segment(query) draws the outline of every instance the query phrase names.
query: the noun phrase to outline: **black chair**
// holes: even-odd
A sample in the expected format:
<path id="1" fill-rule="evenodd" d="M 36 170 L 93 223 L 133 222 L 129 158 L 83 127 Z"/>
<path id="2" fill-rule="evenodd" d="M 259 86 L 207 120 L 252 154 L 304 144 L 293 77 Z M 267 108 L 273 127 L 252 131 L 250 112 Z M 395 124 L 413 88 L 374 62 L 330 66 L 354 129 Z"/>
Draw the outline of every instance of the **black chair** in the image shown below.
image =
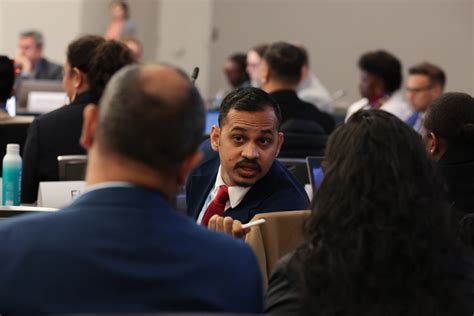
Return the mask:
<path id="1" fill-rule="evenodd" d="M 281 129 L 285 136 L 285 140 L 281 150 L 279 156 L 285 158 L 299 158 L 304 159 L 308 156 L 324 156 L 324 152 L 328 137 L 323 128 L 318 124 L 312 121 L 296 119 L 292 119 L 282 124 Z"/>

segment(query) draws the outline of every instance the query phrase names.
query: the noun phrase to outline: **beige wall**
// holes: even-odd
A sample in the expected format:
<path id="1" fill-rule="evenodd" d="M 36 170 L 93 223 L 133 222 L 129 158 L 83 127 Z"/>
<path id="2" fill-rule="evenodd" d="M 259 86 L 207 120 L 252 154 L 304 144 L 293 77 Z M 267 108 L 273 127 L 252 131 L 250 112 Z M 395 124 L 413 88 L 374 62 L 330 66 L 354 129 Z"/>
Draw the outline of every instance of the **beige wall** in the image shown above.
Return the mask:
<path id="1" fill-rule="evenodd" d="M 356 63 L 360 54 L 368 50 L 384 48 L 393 52 L 402 60 L 405 68 L 422 60 L 427 60 L 440 64 L 448 74 L 448 90 L 474 92 L 474 0 L 129 0 L 134 21 L 139 28 L 139 38 L 144 42 L 146 62 L 156 60 L 178 64 L 190 73 L 196 64 L 202 69 L 197 84 L 205 96 L 213 95 L 219 88 L 228 88 L 221 70 L 225 58 L 233 52 L 246 50 L 257 43 L 284 40 L 300 42 L 307 45 L 313 69 L 330 91 L 344 89 L 348 91 L 345 101 L 350 102 L 358 98 L 357 86 L 358 74 Z M 18 33 L 28 28 L 37 28 L 44 32 L 46 37 L 45 55 L 56 61 L 63 62 L 66 45 L 74 38 L 83 33 L 104 34 L 107 24 L 109 0 L 0 0 L 0 53 L 13 55 L 16 51 Z"/>
<path id="2" fill-rule="evenodd" d="M 210 90 L 209 83 L 211 82 L 209 69 L 211 69 L 210 48 L 212 21 L 213 0 L 161 0 L 160 5 L 161 11 L 159 21 L 159 37 L 157 58 L 162 62 L 166 62 L 180 66 L 186 72 L 191 73 L 196 65 L 200 68 L 199 78 L 196 83 L 201 92 L 205 97 L 209 95 Z"/>
<path id="3" fill-rule="evenodd" d="M 359 55 L 366 51 L 381 48 L 391 51 L 400 58 L 405 68 L 419 61 L 428 60 L 440 65 L 446 70 L 448 77 L 448 90 L 458 90 L 474 93 L 473 70 L 473 43 L 474 39 L 473 18 L 473 1 L 441 0 L 416 0 L 404 1 L 396 0 L 362 1 L 340 0 L 333 1 L 273 0 L 227 0 L 215 2 L 215 25 L 219 32 L 219 39 L 212 44 L 211 55 L 214 62 L 211 66 L 211 90 L 215 91 L 226 84 L 221 68 L 226 56 L 235 51 L 246 50 L 258 43 L 284 40 L 304 43 L 309 50 L 312 68 L 331 92 L 341 89 L 347 90 L 346 102 L 351 102 L 359 97 L 357 90 L 358 74 L 356 65 Z"/>
<path id="4" fill-rule="evenodd" d="M 81 0 L 0 0 L 0 43 L 1 53 L 11 56 L 16 55 L 18 38 L 19 33 L 27 29 L 39 29 L 45 36 L 45 55 L 56 62 L 63 63 L 65 48 L 71 38 L 75 37 L 80 31 L 82 11 Z"/>

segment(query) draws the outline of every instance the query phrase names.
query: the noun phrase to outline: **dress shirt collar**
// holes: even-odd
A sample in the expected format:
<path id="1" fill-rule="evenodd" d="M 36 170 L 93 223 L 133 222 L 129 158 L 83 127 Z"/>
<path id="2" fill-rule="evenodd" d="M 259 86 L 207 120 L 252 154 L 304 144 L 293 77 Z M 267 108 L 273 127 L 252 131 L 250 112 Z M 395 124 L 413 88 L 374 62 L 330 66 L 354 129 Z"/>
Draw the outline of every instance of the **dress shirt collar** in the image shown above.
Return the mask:
<path id="1" fill-rule="evenodd" d="M 243 199 L 251 187 L 233 186 L 228 186 L 229 199 L 230 207 L 233 208 L 237 207 Z M 221 185 L 226 185 L 223 180 L 222 178 L 221 171 L 221 166 L 220 164 L 218 171 L 215 184 L 212 192 L 214 198 L 218 190 Z"/>

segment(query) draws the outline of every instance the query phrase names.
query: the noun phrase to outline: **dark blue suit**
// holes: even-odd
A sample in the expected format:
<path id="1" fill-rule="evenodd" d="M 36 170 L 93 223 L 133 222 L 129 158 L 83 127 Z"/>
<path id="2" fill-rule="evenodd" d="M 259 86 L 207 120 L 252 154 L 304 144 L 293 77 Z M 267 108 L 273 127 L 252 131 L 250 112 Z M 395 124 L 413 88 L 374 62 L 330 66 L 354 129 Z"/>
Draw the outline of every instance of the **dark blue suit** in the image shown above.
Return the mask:
<path id="1" fill-rule="evenodd" d="M 262 283 L 259 270 L 252 252 L 243 242 L 200 227 L 187 217 L 172 210 L 159 192 L 139 187 L 126 188 L 116 187 L 98 189 L 84 194 L 68 207 L 55 213 L 26 216 L 0 222 L 0 313 L 57 313 L 195 311 L 258 312 L 262 310 Z"/>
<path id="2" fill-rule="evenodd" d="M 275 160 L 268 173 L 256 183 L 252 187 L 247 193 L 244 198 L 236 208 L 226 210 L 224 214 L 245 223 L 249 222 L 256 214 L 279 211 L 300 210 L 309 208 L 309 201 L 306 193 L 304 189 L 286 168 L 282 164 Z M 186 188 L 187 214 L 197 220 L 210 191 L 214 186 L 220 163 L 218 154 L 211 150 L 209 141 L 206 141 L 201 147 L 205 157 L 201 165 L 194 169 L 189 176 Z"/>

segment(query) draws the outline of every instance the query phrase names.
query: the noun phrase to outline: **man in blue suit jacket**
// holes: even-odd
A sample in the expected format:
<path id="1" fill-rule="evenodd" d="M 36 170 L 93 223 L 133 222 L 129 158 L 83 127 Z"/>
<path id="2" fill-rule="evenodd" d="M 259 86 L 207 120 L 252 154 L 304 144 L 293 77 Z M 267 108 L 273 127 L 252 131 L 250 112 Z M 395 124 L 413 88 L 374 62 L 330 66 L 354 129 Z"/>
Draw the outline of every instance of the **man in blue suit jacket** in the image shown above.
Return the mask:
<path id="1" fill-rule="evenodd" d="M 242 88 L 232 91 L 222 102 L 219 117 L 219 127 L 214 126 L 211 131 L 210 141 L 204 143 L 201 147 L 205 157 L 201 165 L 192 172 L 188 179 L 186 191 L 188 214 L 200 223 L 213 225 L 213 219 L 206 222 L 209 205 L 217 194 L 218 189 L 222 184 L 228 187 L 229 197 L 222 214 L 217 218 L 229 217 L 242 223 L 250 221 L 256 214 L 277 211 L 299 210 L 308 208 L 309 200 L 304 190 L 298 182 L 282 164 L 275 160 L 283 142 L 283 134 L 278 130 L 281 119 L 279 107 L 271 97 L 264 91 L 256 88 Z"/>
<path id="2" fill-rule="evenodd" d="M 188 218 L 173 211 L 169 204 L 189 171 L 198 163 L 201 155 L 197 149 L 204 125 L 204 107 L 198 92 L 186 76 L 169 66 L 128 66 L 115 75 L 109 83 L 99 107 L 86 106 L 81 144 L 89 150 L 89 163 L 85 180 L 90 189 L 66 208 L 55 213 L 20 217 L 0 222 L 0 312 L 8 314 L 127 312 L 153 312 L 168 311 L 257 313 L 262 310 L 262 282 L 256 261 L 250 249 L 242 242 L 200 227 Z"/>

